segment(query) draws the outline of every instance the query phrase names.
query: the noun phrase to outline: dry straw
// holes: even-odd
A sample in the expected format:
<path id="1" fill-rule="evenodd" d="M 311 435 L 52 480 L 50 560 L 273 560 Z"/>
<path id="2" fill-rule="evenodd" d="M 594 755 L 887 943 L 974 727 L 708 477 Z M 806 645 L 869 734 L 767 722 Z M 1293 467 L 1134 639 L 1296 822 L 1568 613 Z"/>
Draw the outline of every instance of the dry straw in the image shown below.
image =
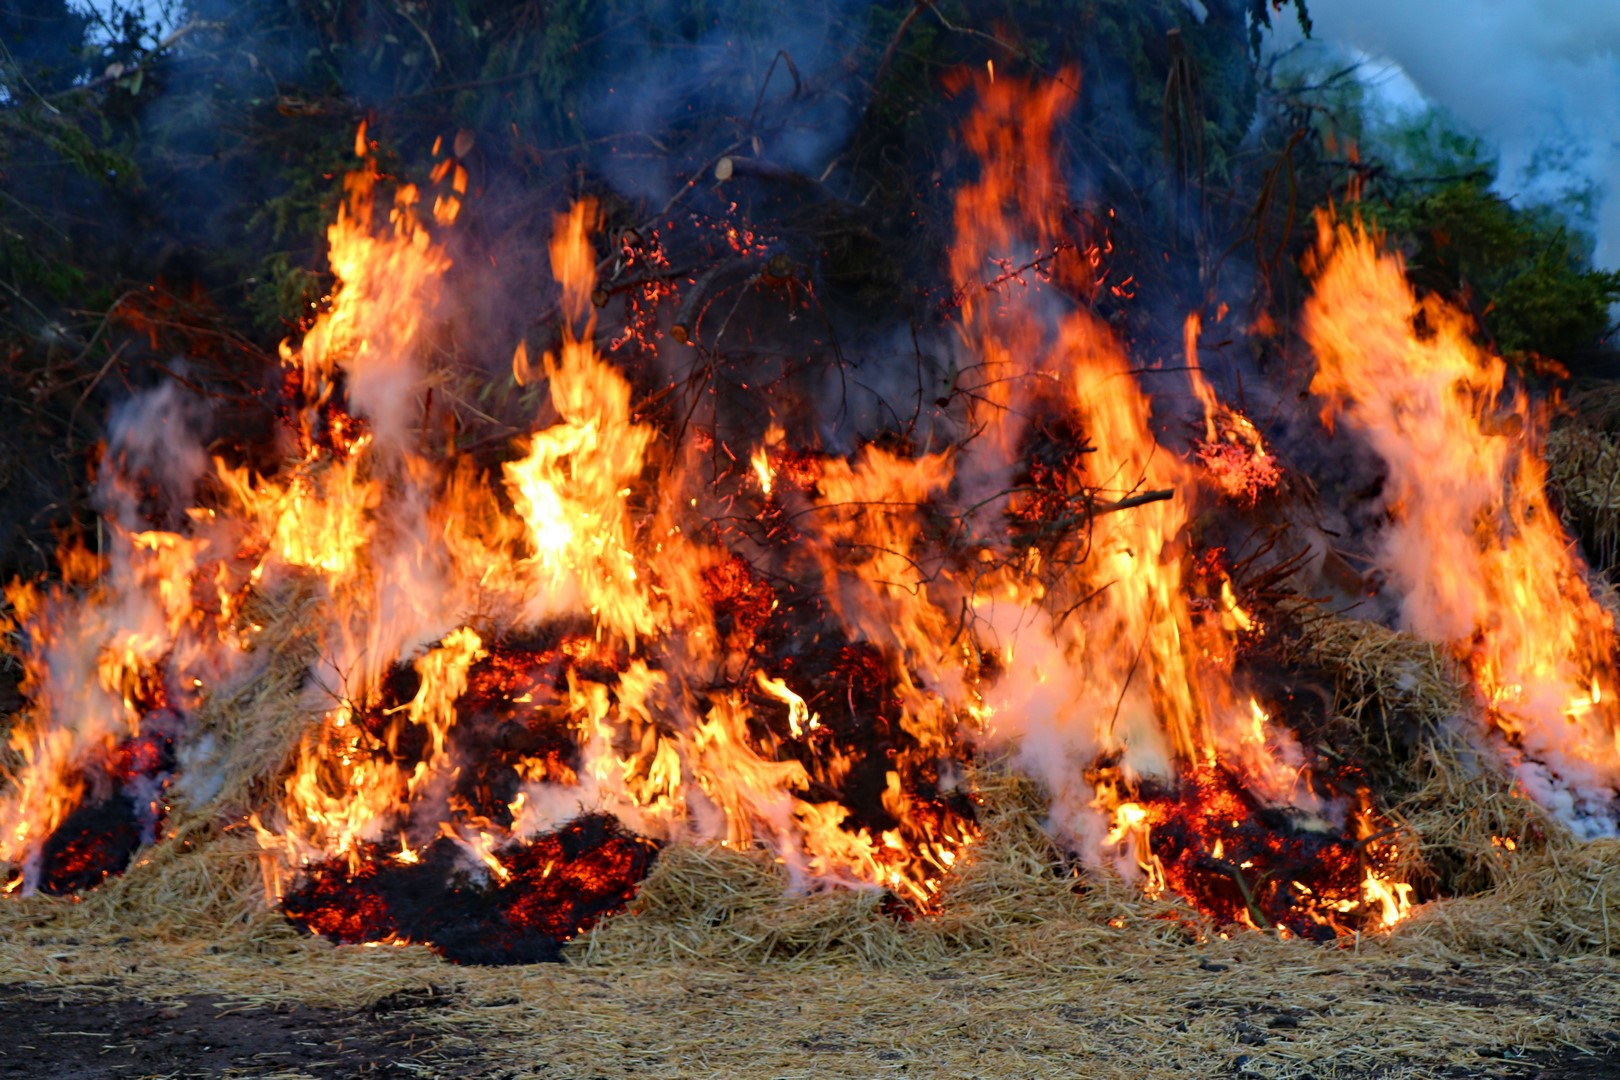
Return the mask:
<path id="1" fill-rule="evenodd" d="M 1453 898 L 1429 904 L 1397 935 L 1406 941 L 1435 946 L 1454 956 L 1483 952 L 1543 958 L 1620 954 L 1620 841 L 1581 842 L 1519 790 L 1484 733 L 1479 709 L 1451 662 L 1432 645 L 1368 622 L 1324 618 L 1307 624 L 1307 643 L 1312 656 L 1338 678 L 1337 712 L 1360 737 L 1363 755 L 1393 818 L 1405 827 L 1408 878 L 1442 890 Z"/>
<path id="2" fill-rule="evenodd" d="M 1614 436 L 1582 424 L 1571 424 L 1554 429 L 1547 438 L 1548 481 L 1566 523 L 1582 540 L 1598 566 L 1611 573 L 1620 566 L 1620 443 Z"/>
<path id="3" fill-rule="evenodd" d="M 78 899 L 37 897 L 0 904 L 0 978 L 146 995 L 213 993 L 239 1004 L 360 1005 L 436 985 L 453 1004 L 421 1018 L 445 1039 L 529 1069 L 544 1061 L 554 1076 L 866 1075 L 904 1063 L 910 1075 L 1053 1076 L 1231 1075 L 1296 1076 L 1435 1076 L 1477 1053 L 1566 1052 L 1596 1044 L 1609 1016 L 1620 1015 L 1620 942 L 1620 843 L 1581 843 L 1515 790 L 1452 663 L 1432 646 L 1368 623 L 1324 617 L 1307 622 L 1300 655 L 1333 680 L 1335 735 L 1349 738 L 1396 823 L 1412 881 L 1456 896 L 1427 904 L 1393 935 L 1315 945 L 1249 930 L 1224 933 L 1177 900 L 1150 900 L 1117 877 L 1079 872 L 1047 838 L 1041 788 L 994 762 L 969 777 L 980 801 L 981 836 L 943 886 L 935 912 L 906 921 L 887 911 L 871 891 L 794 892 L 781 867 L 762 853 L 686 844 L 666 848 L 631 908 L 569 946 L 569 965 L 523 969 L 454 969 L 417 947 L 335 947 L 295 932 L 267 902 L 247 811 L 271 803 L 310 711 L 302 676 L 319 645 L 307 636 L 309 595 L 293 592 L 254 614 L 264 625 L 258 676 L 213 699 L 198 722 L 212 737 L 218 785 L 176 799 L 167 836 L 123 875 Z"/>

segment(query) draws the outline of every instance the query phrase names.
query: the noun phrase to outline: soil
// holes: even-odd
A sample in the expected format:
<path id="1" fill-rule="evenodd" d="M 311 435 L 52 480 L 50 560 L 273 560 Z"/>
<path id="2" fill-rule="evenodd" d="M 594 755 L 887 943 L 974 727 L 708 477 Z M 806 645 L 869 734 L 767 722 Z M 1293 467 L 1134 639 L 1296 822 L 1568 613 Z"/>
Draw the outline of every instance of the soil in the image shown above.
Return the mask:
<path id="1" fill-rule="evenodd" d="M 525 1070 L 499 1050 L 499 1039 L 484 1052 L 447 1044 L 422 1021 L 431 1011 L 451 1006 L 457 999 L 443 990 L 403 991 L 360 1011 L 296 1006 L 245 1008 L 219 997 L 200 996 L 152 1001 L 115 997 L 113 988 L 67 990 L 24 986 L 0 987 L 0 1080 L 85 1080 L 105 1077 L 156 1080 L 203 1077 L 345 1080 L 349 1078 L 464 1077 L 510 1078 Z M 1620 1080 L 1620 1033 L 1613 1034 L 1599 1054 L 1536 1052 L 1518 1058 L 1481 1056 L 1476 1061 L 1437 1069 L 1384 1063 L 1364 1073 L 1332 1071 L 1326 1075 L 1382 1077 L 1420 1076 L 1448 1080 Z M 637 1075 L 634 1053 L 623 1061 L 597 1060 L 601 1077 Z M 1270 1076 L 1269 1070 L 1255 1071 L 1240 1055 L 1227 1074 L 1238 1078 Z M 835 1041 L 804 1045 L 810 1051 L 849 1050 Z M 1240 1024 L 1239 1042 L 1251 1042 L 1241 1032 L 1264 1034 L 1257 1025 Z M 848 1072 L 833 1069 L 824 1075 L 872 1075 L 859 1066 Z M 1274 1018 L 1266 1027 L 1292 1026 Z M 1220 1075 L 1199 1070 L 1188 1076 Z M 515 998 L 494 1003 L 510 1007 Z"/>
<path id="2" fill-rule="evenodd" d="M 1576 1054 L 1550 1054 L 1533 1056 L 1530 1070 L 1520 1073 L 1510 1073 L 1506 1075 L 1526 1076 L 1531 1080 L 1620 1080 L 1620 1048 L 1612 1048 L 1606 1052 L 1594 1055 Z"/>
<path id="3" fill-rule="evenodd" d="M 218 998 L 201 996 L 153 1001 L 87 996 L 81 991 L 70 997 L 58 989 L 11 986 L 0 988 L 0 1078 L 78 1080 L 93 1078 L 138 1078 L 316 1076 L 323 1078 L 452 1076 L 469 1075 L 464 1051 L 443 1047 L 437 1038 L 412 1025 L 412 1016 L 436 1005 L 432 994 L 412 995 L 361 1011 L 291 1007 L 245 1009 Z"/>

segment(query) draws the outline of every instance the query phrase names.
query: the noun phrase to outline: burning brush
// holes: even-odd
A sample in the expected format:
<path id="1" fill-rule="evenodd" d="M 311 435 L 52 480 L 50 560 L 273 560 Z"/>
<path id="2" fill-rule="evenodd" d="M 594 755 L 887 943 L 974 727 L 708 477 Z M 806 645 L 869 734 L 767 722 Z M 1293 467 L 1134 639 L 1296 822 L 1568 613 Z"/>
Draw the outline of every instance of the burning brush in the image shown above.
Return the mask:
<path id="1" fill-rule="evenodd" d="M 1222 498 L 1241 507 L 1254 507 L 1265 494 L 1277 488 L 1282 475 L 1277 460 L 1267 447 L 1261 434 L 1244 414 L 1220 402 L 1203 374 L 1198 357 L 1198 341 L 1201 330 L 1201 319 L 1197 313 L 1190 313 L 1184 324 L 1184 346 L 1189 380 L 1204 413 L 1204 435 L 1193 446 L 1194 457 L 1202 465 L 1209 483 Z"/>
<path id="2" fill-rule="evenodd" d="M 1217 555 L 1190 540 L 1195 515 L 1235 503 L 1257 514 L 1279 471 L 1257 428 L 1218 399 L 1196 366 L 1197 320 L 1188 321 L 1189 379 L 1205 407 L 1206 433 L 1189 460 L 1163 446 L 1123 345 L 1082 301 L 1097 290 L 1097 264 L 1064 234 L 1067 189 L 1051 150 L 1071 81 L 1036 89 L 1007 78 L 983 83 L 964 137 L 982 169 L 957 195 L 958 379 L 934 426 L 962 437 L 920 447 L 901 434 L 841 455 L 757 399 L 750 445 L 730 446 L 692 402 L 666 414 L 597 350 L 596 208 L 584 201 L 558 217 L 550 254 L 563 312 L 559 346 L 535 363 L 519 348 L 513 377 L 546 385 L 545 419 L 492 460 L 447 446 L 429 420 L 431 314 L 451 260 L 418 215 L 427 194 L 404 184 L 384 206 L 369 161 L 354 173 L 329 239 L 336 288 L 300 343 L 284 345 L 283 463 L 267 475 L 199 454 L 182 522 L 165 531 L 117 517 L 106 565 L 53 592 L 11 588 L 32 705 L 13 730 L 9 785 L 0 801 L 0 854 L 15 892 L 90 888 L 160 836 L 171 803 L 206 812 L 212 780 L 193 716 L 212 688 L 246 685 L 262 671 L 248 599 L 293 585 L 314 597 L 301 612 L 315 654 L 298 707 L 312 717 L 284 758 L 255 764 L 270 794 L 251 814 L 268 893 L 294 923 L 341 943 L 428 943 L 459 962 L 556 959 L 562 944 L 628 903 L 665 845 L 704 841 L 776 860 L 795 889 L 868 889 L 908 915 L 929 914 L 980 836 L 967 765 L 991 749 L 1047 788 L 1052 835 L 1084 864 L 1178 894 L 1216 921 L 1318 939 L 1394 925 L 1413 899 L 1394 872 L 1405 837 L 1385 822 L 1354 763 L 1321 760 L 1296 701 L 1266 688 L 1262 613 L 1245 607 Z M 1582 793 L 1613 781 L 1613 630 L 1582 613 L 1533 658 L 1535 634 L 1447 590 L 1435 619 L 1408 612 L 1417 628 L 1466 643 L 1493 718 L 1537 762 L 1561 749 L 1546 720 L 1565 717 L 1592 751 Z M 1474 570 L 1497 608 L 1529 580 L 1505 564 L 1491 537 L 1510 534 L 1554 557 L 1531 456 L 1504 454 L 1467 505 L 1392 537 L 1439 553 L 1447 529 Z M 1343 237 L 1321 273 L 1312 333 L 1324 360 L 1318 389 L 1393 456 L 1406 433 L 1353 377 L 1352 331 L 1329 314 L 1378 261 Z M 1450 375 L 1409 387 L 1440 412 L 1489 402 L 1498 386 L 1461 389 Z M 465 170 L 437 170 L 434 221 L 447 228 L 467 194 Z M 1052 252 L 1033 285 L 1007 269 L 1012 249 Z M 1402 479 L 1391 513 L 1421 515 L 1430 492 Z M 615 337 L 629 350 L 669 347 L 645 327 Z M 637 294 L 637 318 L 660 319 L 666 291 Z M 1572 590 L 1576 574 L 1564 548 L 1546 579 Z M 1480 511 L 1504 511 L 1514 529 L 1482 534 Z M 1378 352 L 1399 384 L 1399 347 Z"/>

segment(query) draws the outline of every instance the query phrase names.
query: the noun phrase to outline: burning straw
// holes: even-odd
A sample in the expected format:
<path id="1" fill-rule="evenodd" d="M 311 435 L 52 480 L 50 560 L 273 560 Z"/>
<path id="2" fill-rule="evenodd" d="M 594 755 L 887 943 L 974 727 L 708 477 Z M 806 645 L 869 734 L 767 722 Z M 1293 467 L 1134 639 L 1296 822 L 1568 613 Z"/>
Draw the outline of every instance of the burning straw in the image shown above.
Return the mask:
<path id="1" fill-rule="evenodd" d="M 41 897 L 0 905 L 0 970 L 72 992 L 216 993 L 233 1009 L 303 1004 L 354 1009 L 401 997 L 435 1006 L 412 1014 L 414 1024 L 479 1061 L 627 1076 L 725 1076 L 754 1072 L 866 1075 L 880 1059 L 952 1075 L 1019 1076 L 1038 1065 L 1100 1077 L 1248 1072 L 1275 1077 L 1359 1076 L 1381 1066 L 1412 1077 L 1441 1076 L 1459 1061 L 1596 1046 L 1620 1000 L 1593 960 L 1620 951 L 1620 853 L 1613 842 L 1577 845 L 1525 799 L 1510 795 L 1504 773 L 1457 732 L 1467 697 L 1454 666 L 1430 645 L 1355 619 L 1317 619 L 1306 633 L 1313 657 L 1336 675 L 1341 718 L 1366 734 L 1367 753 L 1413 832 L 1481 860 L 1462 864 L 1488 891 L 1424 905 L 1395 935 L 1317 946 L 1253 931 L 1223 932 L 1175 897 L 1150 902 L 1137 887 L 1106 873 L 1077 874 L 1048 831 L 1049 794 L 1002 764 L 978 767 L 967 780 L 979 800 L 979 840 L 947 883 L 934 913 L 903 920 L 873 891 L 832 890 L 792 896 L 783 869 L 766 854 L 687 843 L 666 848 L 633 905 L 569 947 L 570 965 L 508 969 L 451 967 L 422 947 L 338 947 L 296 932 L 268 906 L 252 835 L 209 828 L 206 807 L 176 811 L 177 834 L 148 850 L 131 870 L 78 899 Z M 282 730 L 301 702 L 297 679 L 275 679 L 213 720 L 271 757 L 290 755 Z M 295 644 L 304 618 L 293 600 L 263 613 L 267 634 Z M 1528 844 L 1511 853 L 1489 844 L 1519 824 Z M 1416 847 L 1432 863 L 1435 844 Z"/>
<path id="2" fill-rule="evenodd" d="M 1079 880 L 1077 868 L 1059 852 L 1044 824 L 1048 803 L 1034 783 L 1000 766 L 976 769 L 969 781 L 980 800 L 980 838 L 947 882 L 932 913 L 916 916 L 874 892 L 833 891 L 793 896 L 782 868 L 767 856 L 711 847 L 680 846 L 667 851 L 646 881 L 627 915 L 609 921 L 574 948 L 585 962 L 619 965 L 644 955 L 732 962 L 822 962 L 847 958 L 869 967 L 904 967 L 961 955 L 1027 955 L 1053 932 L 1070 939 L 1097 942 L 1112 918 L 1176 910 L 1174 905 L 1152 903 L 1118 879 Z M 1178 909 L 1189 924 L 1204 924 L 1196 914 Z"/>
<path id="3" fill-rule="evenodd" d="M 1311 657 L 1336 675 L 1343 734 L 1358 738 L 1362 755 L 1390 808 L 1390 816 L 1409 835 L 1407 880 L 1426 881 L 1448 898 L 1421 907 L 1400 934 L 1401 947 L 1437 947 L 1452 957 L 1485 953 L 1540 957 L 1620 954 L 1620 841 L 1582 841 L 1529 798 L 1513 779 L 1498 748 L 1488 745 L 1474 719 L 1479 707 L 1457 665 L 1432 645 L 1366 621 L 1320 617 L 1306 622 L 1304 638 Z"/>
<path id="4" fill-rule="evenodd" d="M 109 584 L 97 591 L 16 592 L 41 700 L 16 733 L 17 827 L 0 838 L 23 892 L 85 792 L 126 800 L 154 838 L 127 866 L 91 862 L 80 897 L 16 896 L 0 907 L 18 962 L 57 938 L 146 941 L 142 962 L 209 969 L 214 955 L 260 958 L 336 993 L 328 945 L 300 937 L 278 914 L 379 955 L 423 940 L 460 959 L 513 961 L 557 954 L 615 971 L 646 962 L 856 966 L 906 972 L 967 958 L 1083 968 L 1112 953 L 1141 968 L 1189 947 L 1297 959 L 1278 939 L 1307 936 L 1389 956 L 1474 948 L 1538 957 L 1612 951 L 1610 844 L 1578 845 L 1567 827 L 1530 800 L 1505 748 L 1516 683 L 1431 625 L 1430 642 L 1350 619 L 1303 618 L 1303 663 L 1329 671 L 1337 696 L 1317 733 L 1244 681 L 1239 663 L 1274 638 L 1236 593 L 1217 550 L 1190 551 L 1199 500 L 1255 506 L 1276 480 L 1262 434 L 1202 386 L 1208 438 L 1248 481 L 1215 485 L 1158 440 L 1159 422 L 1117 335 L 1084 305 L 1052 314 L 1003 256 L 1014 238 L 1050 255 L 1040 272 L 1068 296 L 1096 286 L 1094 258 L 1065 239 L 1053 135 L 1071 92 L 989 83 L 966 136 L 986 167 L 960 195 L 954 255 L 969 391 L 939 425 L 972 433 L 944 450 L 875 442 L 842 457 L 761 416 L 755 452 L 721 465 L 714 432 L 670 447 L 675 421 L 642 402 L 594 336 L 594 207 L 584 201 L 559 218 L 551 256 L 566 318 L 559 350 L 543 358 L 551 412 L 501 460 L 482 463 L 427 445 L 424 320 L 449 259 L 415 215 L 421 193 L 402 187 L 384 226 L 372 224 L 377 175 L 359 169 L 331 238 L 340 287 L 299 347 L 287 346 L 286 438 L 297 454 L 269 478 L 216 460 L 195 533 L 117 529 Z M 1381 360 L 1422 391 L 1400 270 L 1348 235 L 1325 341 L 1356 341 L 1367 267 L 1391 299 Z M 1390 457 L 1419 466 L 1394 402 L 1363 384 L 1346 344 L 1337 404 L 1378 433 Z M 1507 423 L 1466 409 L 1452 418 L 1463 436 L 1496 439 L 1481 492 L 1535 471 L 1500 444 Z M 1401 534 L 1437 566 L 1441 538 L 1506 580 L 1523 577 L 1484 536 Z M 1575 582 L 1560 534 L 1516 503 L 1514 522 Z M 1588 694 L 1585 733 L 1598 739 L 1610 703 L 1554 665 L 1546 685 Z M 1363 942 L 1406 917 L 1411 890 L 1432 901 L 1394 942 Z M 1554 729 L 1540 696 L 1521 721 L 1545 741 Z M 1511 661 L 1536 640 L 1480 630 Z M 1471 368 L 1494 408 L 1500 361 Z M 1477 360 L 1450 324 L 1451 363 Z M 1466 597 L 1449 596 L 1448 625 L 1467 623 Z M 1463 503 L 1446 517 L 1474 525 L 1479 508 Z M 61 978 L 118 962 L 113 949 Z M 1420 504 L 1422 467 L 1401 478 Z M 1601 669 L 1602 655 L 1556 658 Z"/>
<path id="5" fill-rule="evenodd" d="M 821 963 L 851 960 L 870 967 L 903 969 L 960 955 L 1027 956 L 1101 948 L 1122 924 L 1169 941 L 1212 940 L 1216 927 L 1174 898 L 1151 902 L 1122 880 L 1078 869 L 1054 844 L 1045 823 L 1050 801 L 1039 786 L 1002 765 L 977 768 L 967 780 L 979 800 L 979 840 L 939 897 L 935 913 L 910 918 L 886 905 L 880 892 L 837 889 L 794 895 L 782 867 L 767 854 L 687 843 L 666 848 L 629 909 L 569 947 L 581 962 L 619 968 L 647 957 L 739 963 Z M 1620 952 L 1620 863 L 1615 842 L 1580 844 L 1514 787 L 1503 766 L 1459 722 L 1470 706 L 1455 668 L 1434 647 L 1371 623 L 1324 617 L 1305 624 L 1310 655 L 1336 676 L 1344 731 L 1361 732 L 1362 756 L 1390 801 L 1390 815 L 1410 837 L 1412 880 L 1430 880 L 1447 893 L 1476 894 L 1427 904 L 1399 937 L 1402 949 L 1433 946 L 1455 954 L 1477 949 L 1535 957 Z M 75 899 L 41 897 L 0 906 L 18 954 L 67 934 L 88 942 L 137 937 L 194 957 L 208 953 L 321 957 L 274 912 L 263 890 L 259 845 L 248 830 L 220 830 L 223 806 L 241 806 L 275 769 L 229 776 L 212 800 L 195 806 L 177 802 L 172 835 L 144 852 L 130 871 Z M 222 737 L 269 759 L 289 759 L 301 695 L 298 663 L 274 663 L 249 694 L 220 698 L 201 720 Z M 300 597 L 261 612 L 269 636 L 295 658 L 304 619 Z"/>
<path id="6" fill-rule="evenodd" d="M 262 661 L 254 676 L 227 692 L 211 696 L 194 721 L 207 738 L 196 741 L 211 752 L 195 764 L 213 778 L 210 790 L 172 793 L 164 837 L 141 852 L 127 873 L 111 875 L 101 887 L 64 899 L 41 897 L 0 906 L 0 918 L 20 932 L 43 925 L 105 941 L 133 936 L 193 948 L 250 949 L 265 941 L 286 942 L 294 937 L 263 888 L 262 851 L 243 819 L 272 795 L 309 720 L 303 689 L 313 647 L 308 616 L 312 597 L 308 591 L 297 588 L 257 601 L 246 614 L 264 628 L 257 649 Z"/>

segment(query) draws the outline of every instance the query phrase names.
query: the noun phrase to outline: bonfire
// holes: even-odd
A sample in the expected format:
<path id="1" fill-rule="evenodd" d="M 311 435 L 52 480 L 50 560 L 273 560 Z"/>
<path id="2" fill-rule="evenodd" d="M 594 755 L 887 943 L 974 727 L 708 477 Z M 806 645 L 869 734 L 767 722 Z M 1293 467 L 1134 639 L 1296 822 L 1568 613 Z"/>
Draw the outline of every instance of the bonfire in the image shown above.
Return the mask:
<path id="1" fill-rule="evenodd" d="M 1548 495 L 1548 412 L 1444 299 L 1421 297 L 1354 201 L 1318 211 L 1299 338 L 1313 368 L 1304 420 L 1376 469 L 1378 521 L 1354 538 L 1325 528 L 1309 472 L 1209 364 L 1209 335 L 1245 333 L 1225 304 L 1185 314 L 1179 363 L 1137 354 L 1097 299 L 1131 295 L 1110 273 L 1107 231 L 1077 227 L 1058 143 L 1080 79 L 999 77 L 993 69 L 955 77 L 976 176 L 956 189 L 947 297 L 931 348 L 948 357 L 949 378 L 876 430 L 838 429 L 826 372 L 726 370 L 719 342 L 760 310 L 821 319 L 811 270 L 745 221 L 664 220 L 637 232 L 592 197 L 577 197 L 548 223 L 552 309 L 514 342 L 502 380 L 529 415 L 519 434 L 458 441 L 445 402 L 460 392 L 439 319 L 469 185 L 465 148 L 446 141 L 416 183 L 386 169 L 364 123 L 329 240 L 331 295 L 282 347 L 275 429 L 254 453 L 192 444 L 172 385 L 138 394 L 98 465 L 102 543 L 64 542 L 55 580 L 8 584 L 9 633 L 25 673 L 0 796 L 0 920 L 148 928 L 168 917 L 281 940 L 402 949 L 472 966 L 690 955 L 755 960 L 853 954 L 878 967 L 997 949 L 1055 924 L 1203 949 L 1303 938 L 1341 955 L 1402 938 L 1492 949 L 1523 936 L 1548 953 L 1609 952 L 1613 839 L 1620 830 L 1620 685 L 1614 615 Z M 731 254 L 707 267 L 673 269 L 661 245 L 682 228 L 721 237 Z M 794 174 L 735 152 L 718 160 L 712 183 L 785 183 Z"/>

